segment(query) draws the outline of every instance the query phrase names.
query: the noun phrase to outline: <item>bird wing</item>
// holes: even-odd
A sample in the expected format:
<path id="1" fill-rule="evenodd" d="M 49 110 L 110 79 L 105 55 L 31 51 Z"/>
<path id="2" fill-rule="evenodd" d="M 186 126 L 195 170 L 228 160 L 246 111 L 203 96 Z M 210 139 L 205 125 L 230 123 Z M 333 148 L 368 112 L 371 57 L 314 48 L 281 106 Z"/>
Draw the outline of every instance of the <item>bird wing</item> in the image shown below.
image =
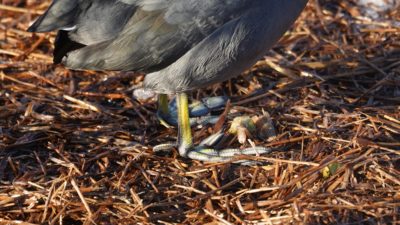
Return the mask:
<path id="1" fill-rule="evenodd" d="M 251 0 L 55 0 L 47 12 L 35 22 L 30 30 L 43 32 L 53 30 L 68 30 L 59 33 L 59 40 L 64 39 L 63 41 L 56 42 L 56 47 L 66 43 L 66 39 L 84 45 L 64 50 L 58 57 L 63 57 L 63 63 L 68 67 L 75 69 L 114 70 L 129 70 L 152 71 L 166 67 L 175 61 L 192 47 L 223 25 L 245 13 L 257 1 Z"/>
<path id="2" fill-rule="evenodd" d="M 72 41 L 74 41 L 84 45 L 89 45 L 98 43 L 115 38 L 135 12 L 137 7 L 136 5 L 124 3 L 122 1 L 112 0 L 54 0 L 46 12 L 35 21 L 28 29 L 28 31 L 35 32 L 47 32 L 57 30 L 62 30 L 69 31 L 69 35 Z"/>

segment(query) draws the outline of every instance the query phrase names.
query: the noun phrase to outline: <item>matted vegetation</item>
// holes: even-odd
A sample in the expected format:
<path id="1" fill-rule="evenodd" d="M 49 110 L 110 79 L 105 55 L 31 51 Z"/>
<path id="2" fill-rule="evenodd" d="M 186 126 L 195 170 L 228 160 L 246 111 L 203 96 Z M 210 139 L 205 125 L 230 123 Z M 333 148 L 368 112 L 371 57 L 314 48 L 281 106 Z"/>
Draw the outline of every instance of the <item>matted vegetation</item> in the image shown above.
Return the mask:
<path id="1" fill-rule="evenodd" d="M 153 153 L 152 146 L 175 139 L 177 130 L 160 126 L 156 116 L 156 104 L 154 100 L 141 102 L 132 98 L 132 90 L 141 84 L 144 75 L 133 73 L 105 72 L 75 72 L 50 63 L 54 34 L 32 34 L 25 31 L 34 18 L 45 10 L 50 1 L 28 0 L 2 0 L 0 7 L 0 224 L 162 224 L 173 223 L 196 224 L 299 224 L 394 224 L 400 222 L 400 23 L 400 7 L 394 7 L 372 19 L 366 16 L 356 0 L 312 1 L 295 25 L 266 57 L 237 79 L 194 92 L 194 98 L 227 94 L 231 97 L 230 112 L 238 115 L 259 116 L 268 112 L 274 122 L 277 136 L 272 140 L 261 140 L 256 137 L 247 137 L 256 144 L 274 148 L 271 154 L 253 157 L 260 165 L 242 166 L 230 163 L 208 164 L 179 157 L 176 151 L 168 153 Z M 194 129 L 195 140 L 200 140 L 216 130 L 211 126 Z M 241 146 L 234 138 L 224 146 Z M 233 118 L 228 116 L 225 124 L 231 123 Z"/>

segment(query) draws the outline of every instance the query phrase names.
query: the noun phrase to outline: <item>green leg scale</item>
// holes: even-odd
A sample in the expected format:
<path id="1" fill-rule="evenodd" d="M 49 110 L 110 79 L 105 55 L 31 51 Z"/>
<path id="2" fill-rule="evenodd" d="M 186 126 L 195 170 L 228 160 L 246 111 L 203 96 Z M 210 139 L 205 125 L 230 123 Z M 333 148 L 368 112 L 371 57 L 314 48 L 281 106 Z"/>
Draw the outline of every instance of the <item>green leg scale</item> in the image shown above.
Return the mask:
<path id="1" fill-rule="evenodd" d="M 178 136 L 179 147 L 178 147 L 180 155 L 184 157 L 187 157 L 188 152 L 193 146 L 190 121 L 189 112 L 189 110 L 188 97 L 186 93 L 181 93 L 177 94 L 178 116 L 178 127 L 179 131 Z"/>
<path id="2" fill-rule="evenodd" d="M 158 99 L 158 107 L 157 116 L 159 120 L 162 125 L 168 128 L 171 128 L 170 122 L 166 121 L 166 118 L 170 118 L 169 104 L 168 95 L 166 94 L 159 94 Z"/>

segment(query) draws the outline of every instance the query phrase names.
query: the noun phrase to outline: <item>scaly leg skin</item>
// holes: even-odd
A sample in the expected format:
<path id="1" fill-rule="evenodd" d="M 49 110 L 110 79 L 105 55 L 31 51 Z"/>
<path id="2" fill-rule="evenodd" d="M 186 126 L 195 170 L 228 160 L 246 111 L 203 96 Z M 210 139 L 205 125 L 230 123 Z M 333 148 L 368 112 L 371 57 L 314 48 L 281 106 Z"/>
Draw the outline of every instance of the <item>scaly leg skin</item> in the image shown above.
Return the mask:
<path id="1" fill-rule="evenodd" d="M 209 137 L 201 142 L 199 146 L 193 146 L 193 143 L 191 131 L 191 127 L 189 115 L 189 107 L 187 94 L 183 93 L 179 93 L 177 96 L 178 126 L 178 149 L 181 156 L 196 160 L 204 161 L 209 162 L 223 162 L 232 160 L 236 155 L 257 155 L 267 153 L 271 151 L 269 148 L 261 147 L 252 147 L 244 149 L 240 149 L 236 148 L 228 149 L 216 150 L 210 147 L 219 141 L 224 134 L 220 132 Z M 160 144 L 162 145 L 155 146 L 153 150 L 157 151 L 168 148 L 173 147 L 173 145 L 169 144 Z M 243 161 L 243 160 L 238 163 L 245 163 L 249 161 Z"/>
<path id="2" fill-rule="evenodd" d="M 188 157 L 188 153 L 193 147 L 193 143 L 191 131 L 191 127 L 190 123 L 188 98 L 186 94 L 184 93 L 179 93 L 181 94 L 177 94 L 178 116 L 178 139 L 179 147 L 178 145 L 179 154 L 184 157 Z"/>
<path id="3" fill-rule="evenodd" d="M 171 120 L 170 122 L 168 118 L 171 118 L 170 114 L 169 105 L 168 95 L 164 94 L 159 94 L 158 99 L 158 108 L 157 115 L 158 119 L 162 125 L 168 128 L 171 128 Z"/>

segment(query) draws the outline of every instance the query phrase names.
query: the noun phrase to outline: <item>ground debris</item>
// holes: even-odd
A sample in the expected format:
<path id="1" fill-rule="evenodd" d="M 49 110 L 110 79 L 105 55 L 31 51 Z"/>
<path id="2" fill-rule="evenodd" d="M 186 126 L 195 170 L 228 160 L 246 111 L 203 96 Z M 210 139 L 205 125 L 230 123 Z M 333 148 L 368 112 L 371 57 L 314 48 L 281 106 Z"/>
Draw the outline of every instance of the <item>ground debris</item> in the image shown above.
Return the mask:
<path id="1" fill-rule="evenodd" d="M 236 79 L 194 92 L 192 96 L 198 100 L 208 96 L 229 95 L 232 99 L 225 125 L 231 123 L 234 117 L 262 118 L 267 114 L 269 118 L 254 128 L 272 123 L 275 131 L 272 139 L 246 136 L 242 144 L 234 140 L 224 142 L 228 147 L 248 147 L 252 144 L 273 148 L 272 154 L 252 157 L 260 163 L 253 166 L 240 166 L 228 163 L 207 164 L 179 157 L 176 152 L 154 153 L 151 146 L 174 140 L 178 130 L 165 128 L 158 123 L 154 99 L 143 101 L 133 98 L 133 87 L 140 87 L 144 75 L 138 73 L 98 72 L 79 72 L 52 65 L 52 45 L 55 34 L 33 34 L 26 32 L 28 25 L 49 6 L 50 1 L 31 0 L 27 1 L 3 0 L 0 7 L 0 224 L 137 224 L 158 224 L 162 223 L 203 224 L 223 223 L 228 224 L 395 224 L 400 222 L 400 26 L 399 5 L 366 8 L 371 1 L 363 0 L 312 1 L 295 25 L 282 39 L 280 43 L 252 68 Z M 198 141 L 216 131 L 211 125 L 194 129 L 194 139 Z"/>

